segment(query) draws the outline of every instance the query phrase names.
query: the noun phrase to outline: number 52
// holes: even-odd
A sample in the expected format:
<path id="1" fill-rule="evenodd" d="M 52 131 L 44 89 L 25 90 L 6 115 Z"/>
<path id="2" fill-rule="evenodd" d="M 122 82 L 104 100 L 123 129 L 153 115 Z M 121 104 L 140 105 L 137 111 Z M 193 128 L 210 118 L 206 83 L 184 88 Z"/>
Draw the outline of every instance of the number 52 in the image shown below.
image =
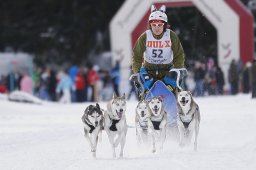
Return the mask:
<path id="1" fill-rule="evenodd" d="M 155 58 L 163 58 L 162 54 L 163 52 L 163 50 L 161 49 L 153 49 L 152 52 L 152 57 Z"/>

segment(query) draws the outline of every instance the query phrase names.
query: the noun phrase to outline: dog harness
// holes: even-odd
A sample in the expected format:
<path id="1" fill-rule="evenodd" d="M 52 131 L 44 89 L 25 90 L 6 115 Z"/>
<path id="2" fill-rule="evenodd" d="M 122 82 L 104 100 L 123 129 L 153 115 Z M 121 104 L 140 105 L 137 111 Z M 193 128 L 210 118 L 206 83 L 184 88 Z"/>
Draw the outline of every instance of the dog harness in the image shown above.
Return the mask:
<path id="1" fill-rule="evenodd" d="M 111 119 L 109 115 L 109 118 L 112 123 L 109 129 L 112 131 L 117 131 L 116 124 L 121 120 L 119 119 L 120 120 Z"/>
<path id="2" fill-rule="evenodd" d="M 150 119 L 153 125 L 155 130 L 160 130 L 160 126 L 159 128 L 161 121 L 162 123 L 162 121 L 164 117 L 163 115 L 162 118 L 162 119 L 158 121 L 153 121 Z M 155 117 L 155 116 L 154 115 L 154 117 Z"/>
<path id="3" fill-rule="evenodd" d="M 84 123 L 90 127 L 89 133 L 92 133 L 93 131 L 96 127 L 94 127 L 88 119 L 84 119 Z"/>
<path id="4" fill-rule="evenodd" d="M 139 127 L 143 129 L 141 130 L 146 130 L 144 131 L 148 130 L 148 128 L 147 121 L 141 121 L 143 122 L 139 121 Z"/>
<path id="5" fill-rule="evenodd" d="M 179 117 L 185 128 L 188 128 L 189 124 L 190 124 L 194 117 L 194 115 L 193 113 L 191 120 L 188 122 L 186 122 L 182 121 L 181 117 Z"/>

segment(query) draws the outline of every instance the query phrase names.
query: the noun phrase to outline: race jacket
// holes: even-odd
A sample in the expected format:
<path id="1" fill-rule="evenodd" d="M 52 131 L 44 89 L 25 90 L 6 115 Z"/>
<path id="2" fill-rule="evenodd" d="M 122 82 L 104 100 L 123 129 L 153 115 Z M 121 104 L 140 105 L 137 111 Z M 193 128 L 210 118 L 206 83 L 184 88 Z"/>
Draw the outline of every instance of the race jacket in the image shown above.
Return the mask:
<path id="1" fill-rule="evenodd" d="M 166 28 L 165 32 L 158 36 L 153 35 L 149 29 L 141 35 L 138 39 L 133 49 L 132 64 L 132 68 L 134 73 L 138 73 L 142 65 L 143 65 L 148 72 L 156 79 L 162 79 L 168 71 L 172 68 L 184 68 L 185 55 L 182 46 L 178 37 L 172 30 Z"/>

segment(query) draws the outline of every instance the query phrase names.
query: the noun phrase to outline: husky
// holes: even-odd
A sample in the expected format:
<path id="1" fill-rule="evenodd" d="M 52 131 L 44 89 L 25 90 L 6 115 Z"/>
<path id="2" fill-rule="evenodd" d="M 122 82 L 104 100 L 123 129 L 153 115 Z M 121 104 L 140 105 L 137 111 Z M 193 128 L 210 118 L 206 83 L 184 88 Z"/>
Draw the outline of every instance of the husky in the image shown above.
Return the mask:
<path id="1" fill-rule="evenodd" d="M 92 105 L 90 105 L 86 108 L 82 117 L 83 118 L 81 118 L 84 125 L 84 135 L 85 137 L 88 141 L 90 145 L 93 157 L 96 157 L 96 152 L 98 140 L 99 137 L 101 137 L 103 126 L 103 111 L 100 107 L 98 103 L 96 103 L 96 106 Z"/>
<path id="2" fill-rule="evenodd" d="M 156 146 L 155 148 L 156 138 L 159 138 L 160 140 L 160 150 L 164 149 L 163 148 L 163 145 L 165 141 L 166 137 L 167 118 L 167 113 L 164 111 L 163 100 L 161 96 L 157 96 L 159 97 L 154 97 L 149 100 L 148 103 L 148 109 L 150 116 L 149 120 L 148 121 L 148 126 L 149 134 L 153 135 L 152 136 L 153 148 L 152 153 L 156 152 Z"/>
<path id="3" fill-rule="evenodd" d="M 107 105 L 107 109 L 104 114 L 104 129 L 108 135 L 109 141 L 112 147 L 113 152 L 113 156 L 115 159 L 116 155 L 115 148 L 120 144 L 121 146 L 120 155 L 118 156 L 123 157 L 123 150 L 125 145 L 126 139 L 127 129 L 128 129 L 125 116 L 126 106 L 125 94 L 124 93 L 121 97 L 117 96 L 114 92 L 114 94 L 112 98 L 108 103 Z"/>
<path id="4" fill-rule="evenodd" d="M 138 104 L 135 111 L 136 113 L 135 118 L 136 136 L 138 142 L 140 145 L 143 141 L 143 143 L 147 143 L 148 141 L 148 122 L 150 115 L 148 109 L 148 104 L 146 100 L 140 100 Z"/>
<path id="5" fill-rule="evenodd" d="M 197 148 L 197 141 L 199 130 L 200 118 L 200 114 L 199 107 L 194 100 L 190 91 L 182 91 L 177 93 L 177 109 L 178 113 L 177 117 L 177 121 L 179 133 L 179 145 L 182 147 L 190 143 L 193 135 L 195 132 L 194 143 L 194 149 L 196 152 Z"/>

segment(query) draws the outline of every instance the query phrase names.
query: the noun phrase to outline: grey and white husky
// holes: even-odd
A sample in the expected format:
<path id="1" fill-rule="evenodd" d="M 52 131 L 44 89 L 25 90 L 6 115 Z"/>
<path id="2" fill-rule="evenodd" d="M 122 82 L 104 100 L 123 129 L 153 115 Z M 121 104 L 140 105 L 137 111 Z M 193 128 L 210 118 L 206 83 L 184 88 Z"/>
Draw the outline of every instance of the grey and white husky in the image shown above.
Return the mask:
<path id="1" fill-rule="evenodd" d="M 148 108 L 148 104 L 146 100 L 140 100 L 135 110 L 136 113 L 135 118 L 136 136 L 138 143 L 141 144 L 143 143 L 146 144 L 148 143 L 148 121 L 150 116 Z"/>
<path id="2" fill-rule="evenodd" d="M 195 132 L 194 143 L 194 149 L 196 152 L 197 148 L 197 142 L 199 130 L 200 118 L 200 114 L 199 107 L 193 99 L 192 94 L 188 91 L 182 91 L 177 94 L 177 111 L 178 109 L 177 121 L 179 132 L 179 141 L 181 148 L 185 145 L 190 143 L 193 135 Z"/>
<path id="3" fill-rule="evenodd" d="M 148 123 L 148 128 L 149 132 L 152 136 L 153 145 L 153 149 L 152 151 L 153 153 L 156 152 L 156 148 L 155 143 L 156 145 L 156 139 L 160 139 L 160 147 L 161 151 L 163 149 L 163 145 L 165 141 L 166 137 L 167 116 L 167 114 L 164 110 L 163 102 L 162 97 L 158 96 L 160 97 L 155 97 L 151 98 L 148 102 L 148 109 L 150 116 Z"/>
<path id="4" fill-rule="evenodd" d="M 106 132 L 108 136 L 113 151 L 113 155 L 114 159 L 116 156 L 115 148 L 120 144 L 121 146 L 120 155 L 118 156 L 123 157 L 123 150 L 125 145 L 126 139 L 127 129 L 128 129 L 125 115 L 126 107 L 126 103 L 125 94 L 124 94 L 120 97 L 115 94 L 114 94 L 112 99 L 108 102 L 107 107 L 107 109 L 104 114 L 104 129 Z"/>
<path id="5" fill-rule="evenodd" d="M 96 103 L 96 106 L 92 105 L 90 105 L 86 108 L 82 117 L 83 118 L 81 118 L 84 125 L 84 135 L 85 137 L 88 141 L 90 145 L 92 154 L 93 154 L 93 157 L 96 157 L 96 152 L 98 140 L 99 137 L 101 137 L 103 126 L 103 112 L 98 103 Z"/>

